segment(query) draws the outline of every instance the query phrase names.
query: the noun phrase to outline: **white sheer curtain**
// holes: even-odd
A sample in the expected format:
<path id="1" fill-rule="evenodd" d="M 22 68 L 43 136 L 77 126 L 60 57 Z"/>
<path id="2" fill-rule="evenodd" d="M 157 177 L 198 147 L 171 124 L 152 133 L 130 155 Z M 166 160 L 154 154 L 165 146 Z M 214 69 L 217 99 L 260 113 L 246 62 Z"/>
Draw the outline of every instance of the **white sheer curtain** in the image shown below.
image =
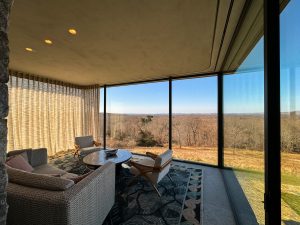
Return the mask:
<path id="1" fill-rule="evenodd" d="M 8 151 L 16 149 L 29 148 L 48 147 L 48 155 L 52 155 L 59 151 L 70 149 L 74 147 L 74 137 L 84 135 L 93 135 L 96 140 L 99 140 L 99 108 L 100 92 L 98 86 L 85 87 L 81 87 L 56 81 L 49 80 L 16 72 L 11 72 L 9 87 L 9 102 L 10 110 L 8 120 Z"/>

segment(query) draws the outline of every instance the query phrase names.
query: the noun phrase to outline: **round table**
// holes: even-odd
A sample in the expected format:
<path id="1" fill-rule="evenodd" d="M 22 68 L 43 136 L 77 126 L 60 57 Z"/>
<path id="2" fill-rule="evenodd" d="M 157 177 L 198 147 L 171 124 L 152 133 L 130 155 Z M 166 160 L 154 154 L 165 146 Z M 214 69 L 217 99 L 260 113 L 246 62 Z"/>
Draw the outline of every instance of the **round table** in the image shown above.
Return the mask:
<path id="1" fill-rule="evenodd" d="M 86 165 L 95 167 L 99 167 L 103 165 L 107 162 L 110 161 L 115 163 L 117 167 L 120 167 L 122 163 L 126 162 L 132 158 L 132 154 L 128 150 L 120 149 L 119 148 L 116 155 L 107 157 L 105 152 L 106 151 L 102 150 L 95 152 L 89 154 L 83 158 L 83 161 Z"/>

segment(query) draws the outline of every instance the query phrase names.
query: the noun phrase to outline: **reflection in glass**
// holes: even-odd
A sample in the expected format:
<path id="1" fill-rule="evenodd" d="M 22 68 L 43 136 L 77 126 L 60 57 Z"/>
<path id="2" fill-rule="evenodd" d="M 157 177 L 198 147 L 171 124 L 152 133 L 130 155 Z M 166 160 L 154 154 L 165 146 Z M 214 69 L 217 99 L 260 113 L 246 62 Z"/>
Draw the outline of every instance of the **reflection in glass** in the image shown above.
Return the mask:
<path id="1" fill-rule="evenodd" d="M 281 63 L 281 195 L 282 199 L 281 203 L 282 215 L 282 220 L 284 224 L 300 224 L 300 44 L 299 40 L 300 34 L 300 26 L 298 22 L 299 18 L 300 1 L 291 0 L 280 16 L 280 41 Z"/>
<path id="2" fill-rule="evenodd" d="M 225 178 L 232 200 L 237 215 L 241 224 L 264 224 L 264 206 L 263 202 L 264 198 L 264 83 L 263 60 L 263 39 L 261 39 L 254 48 L 240 67 L 236 74 L 228 75 L 224 76 L 224 160 L 225 166 L 233 168 L 224 171 Z"/>

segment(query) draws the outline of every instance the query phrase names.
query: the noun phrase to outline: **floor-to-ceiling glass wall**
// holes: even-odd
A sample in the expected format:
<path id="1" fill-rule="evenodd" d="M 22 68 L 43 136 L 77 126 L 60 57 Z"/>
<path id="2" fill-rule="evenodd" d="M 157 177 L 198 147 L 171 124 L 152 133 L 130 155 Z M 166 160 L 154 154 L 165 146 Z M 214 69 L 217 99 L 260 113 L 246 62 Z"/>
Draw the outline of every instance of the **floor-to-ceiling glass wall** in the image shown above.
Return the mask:
<path id="1" fill-rule="evenodd" d="M 172 92 L 172 108 L 173 113 L 172 126 L 172 146 L 175 157 L 180 159 L 217 165 L 217 146 L 218 142 L 217 133 L 217 76 L 212 76 L 210 77 L 196 78 L 175 80 L 171 83 L 173 87 Z"/>
<path id="2" fill-rule="evenodd" d="M 224 76 L 224 91 L 223 95 L 224 103 L 224 163 L 226 167 L 232 168 L 224 171 L 225 180 L 228 187 L 229 193 L 239 221 L 242 224 L 264 224 L 264 124 L 264 95 L 263 48 L 263 39 L 261 39 L 252 50 L 248 56 L 244 61 L 236 73 Z"/>
<path id="3" fill-rule="evenodd" d="M 100 125 L 99 129 L 100 131 L 100 140 L 98 140 L 101 144 L 102 147 L 104 144 L 104 139 L 103 141 L 104 133 L 104 88 L 102 88 L 104 87 L 100 88 L 100 102 L 99 107 L 100 107 L 99 111 Z"/>
<path id="4" fill-rule="evenodd" d="M 154 83 L 136 84 L 123 86 L 109 87 L 107 89 L 107 113 L 106 117 L 107 121 L 106 136 L 107 147 L 112 148 L 123 148 L 130 149 L 132 152 L 145 154 L 148 150 L 155 153 L 160 153 L 168 148 L 169 132 L 169 82 L 152 82 Z"/>
<path id="5" fill-rule="evenodd" d="M 300 34 L 299 16 L 300 8 L 300 1 L 296 0 L 291 0 L 283 11 L 280 16 L 280 29 L 281 73 L 281 192 L 282 202 L 281 200 L 282 218 L 283 224 L 300 224 L 300 44 L 299 40 Z"/>

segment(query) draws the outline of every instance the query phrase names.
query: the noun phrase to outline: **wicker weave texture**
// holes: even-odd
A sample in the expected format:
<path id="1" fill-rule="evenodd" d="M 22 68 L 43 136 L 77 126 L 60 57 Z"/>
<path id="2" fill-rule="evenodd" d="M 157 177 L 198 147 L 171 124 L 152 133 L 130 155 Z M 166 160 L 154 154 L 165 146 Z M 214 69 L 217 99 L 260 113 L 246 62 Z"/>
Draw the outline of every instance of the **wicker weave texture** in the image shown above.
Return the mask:
<path id="1" fill-rule="evenodd" d="M 8 224 L 11 225 L 91 225 L 97 225 L 102 224 L 114 203 L 115 193 L 115 164 L 111 163 L 107 163 L 80 182 L 65 191 L 52 191 L 23 186 L 9 182 L 7 189 L 9 209 L 8 214 Z"/>

